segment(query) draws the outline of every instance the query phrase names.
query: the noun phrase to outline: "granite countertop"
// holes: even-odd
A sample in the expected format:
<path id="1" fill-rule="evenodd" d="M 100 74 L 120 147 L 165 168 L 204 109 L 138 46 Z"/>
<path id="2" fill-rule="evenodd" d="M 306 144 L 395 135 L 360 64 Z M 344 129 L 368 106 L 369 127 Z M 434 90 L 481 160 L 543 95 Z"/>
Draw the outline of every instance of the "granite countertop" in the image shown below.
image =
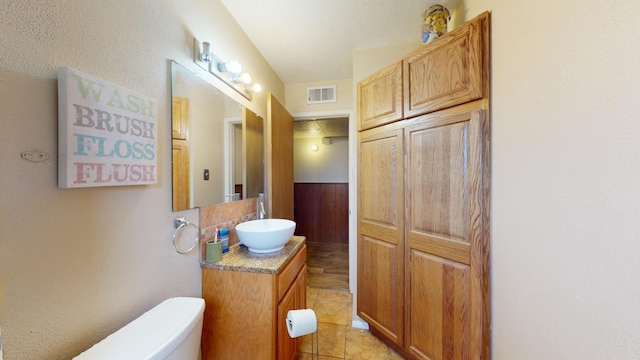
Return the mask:
<path id="1" fill-rule="evenodd" d="M 229 252 L 222 254 L 222 260 L 216 263 L 201 262 L 201 268 L 206 269 L 213 269 L 235 271 L 266 273 L 276 274 L 297 252 L 305 243 L 305 236 L 294 236 L 285 244 L 284 248 L 276 252 L 262 254 L 250 252 L 247 247 L 236 244 L 229 247 Z"/>

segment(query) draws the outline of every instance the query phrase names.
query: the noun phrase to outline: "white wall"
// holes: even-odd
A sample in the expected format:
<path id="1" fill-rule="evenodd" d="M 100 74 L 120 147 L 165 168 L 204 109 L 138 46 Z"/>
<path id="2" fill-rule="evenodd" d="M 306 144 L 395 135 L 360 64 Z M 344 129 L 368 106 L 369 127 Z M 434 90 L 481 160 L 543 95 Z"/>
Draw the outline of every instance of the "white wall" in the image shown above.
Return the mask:
<path id="1" fill-rule="evenodd" d="M 192 66 L 193 37 L 205 38 L 220 49 L 221 55 L 240 59 L 267 91 L 272 91 L 280 99 L 284 98 L 284 86 L 218 1 L 174 0 L 120 2 L 88 1 L 0 2 L 0 53 L 0 228 L 0 321 L 5 359 L 69 359 L 169 296 L 201 296 L 201 276 L 197 254 L 179 255 L 172 247 L 173 219 L 181 215 L 198 222 L 198 210 L 171 213 L 169 59 Z M 158 185 L 61 190 L 57 188 L 57 90 L 56 71 L 59 66 L 69 66 L 158 100 Z M 49 160 L 41 164 L 20 159 L 20 152 L 35 149 L 49 153 Z M 251 103 L 239 98 L 255 112 L 264 116 L 267 104 L 262 93 Z"/>
<path id="2" fill-rule="evenodd" d="M 339 80 L 324 81 L 304 83 L 291 83 L 285 84 L 285 89 L 286 95 L 285 104 L 288 111 L 292 114 L 304 115 L 311 113 L 313 114 L 340 111 L 351 108 L 353 102 L 352 79 L 341 79 Z M 331 102 L 316 104 L 307 104 L 307 88 L 314 87 L 320 87 L 323 86 L 336 86 L 336 102 Z"/>
<path id="3" fill-rule="evenodd" d="M 492 150 L 491 227 L 493 358 L 502 360 L 577 359 L 640 359 L 640 165 L 639 117 L 640 111 L 640 1 L 556 1 L 466 0 L 466 17 L 471 18 L 485 10 L 491 10 Z"/>
<path id="4" fill-rule="evenodd" d="M 331 144 L 322 144 L 322 138 L 294 139 L 294 182 L 299 183 L 347 183 L 349 180 L 349 164 L 348 160 L 349 138 L 335 138 L 331 139 Z M 313 144 L 318 145 L 318 150 L 314 152 L 310 149 Z"/>

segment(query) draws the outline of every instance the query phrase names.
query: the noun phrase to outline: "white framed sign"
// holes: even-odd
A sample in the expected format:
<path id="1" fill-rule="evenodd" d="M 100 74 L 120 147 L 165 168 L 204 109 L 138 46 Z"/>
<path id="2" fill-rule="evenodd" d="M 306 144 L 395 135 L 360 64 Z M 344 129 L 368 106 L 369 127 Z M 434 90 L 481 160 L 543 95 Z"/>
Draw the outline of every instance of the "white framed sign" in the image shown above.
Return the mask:
<path id="1" fill-rule="evenodd" d="M 157 184 L 157 101 L 145 96 L 67 67 L 59 68 L 58 77 L 58 188 L 70 188 Z"/>

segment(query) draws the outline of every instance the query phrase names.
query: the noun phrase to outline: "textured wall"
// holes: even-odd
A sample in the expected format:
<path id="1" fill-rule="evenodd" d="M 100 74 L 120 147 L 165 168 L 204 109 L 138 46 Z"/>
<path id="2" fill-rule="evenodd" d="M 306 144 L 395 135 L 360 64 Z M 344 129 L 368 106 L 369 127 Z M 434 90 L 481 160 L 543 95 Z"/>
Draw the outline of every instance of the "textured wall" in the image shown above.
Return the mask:
<path id="1" fill-rule="evenodd" d="M 638 189 L 640 146 L 636 136 L 640 131 L 638 95 L 640 91 L 640 40 L 638 36 L 640 4 L 636 2 L 604 1 L 559 2 L 548 0 L 533 2 L 502 0 L 465 0 L 456 10 L 455 23 L 471 19 L 486 10 L 491 10 L 491 69 L 492 175 L 491 204 L 492 358 L 497 360 L 582 359 L 640 359 L 640 283 L 637 279 L 640 266 L 640 193 Z M 374 50 L 354 51 L 354 83 L 381 67 Z M 355 253 L 351 253 L 350 269 L 355 267 Z"/>
<path id="2" fill-rule="evenodd" d="M 293 83 L 285 85 L 286 93 L 285 105 L 290 113 L 295 116 L 303 116 L 309 113 L 318 114 L 316 113 L 336 112 L 344 114 L 349 112 L 352 106 L 354 95 L 352 91 L 353 83 L 351 79 L 342 79 L 338 80 L 317 82 L 305 83 Z M 316 104 L 307 104 L 307 88 L 314 87 L 321 87 L 324 86 L 336 86 L 336 102 L 332 102 Z"/>
<path id="3" fill-rule="evenodd" d="M 527 2 L 507 0 L 467 0 L 465 5 L 468 19 L 487 9 L 491 9 L 492 67 L 492 174 L 491 215 L 493 360 L 581 359 L 640 359 L 640 232 L 639 143 L 640 45 L 640 3 L 636 1 L 597 1 L 561 2 L 550 0 Z"/>
<path id="4" fill-rule="evenodd" d="M 268 91 L 284 99 L 284 86 L 218 1 L 172 0 L 144 1 L 0 1 L 0 189 L 0 321 L 5 359 L 69 359 L 170 296 L 201 296 L 201 277 L 198 254 L 180 255 L 172 247 L 173 219 L 180 215 L 198 223 L 198 210 L 171 213 L 169 66 L 170 58 L 191 66 L 194 35 L 220 45 L 220 52 L 242 59 Z M 158 185 L 61 190 L 57 188 L 57 67 L 69 66 L 158 100 Z M 49 161 L 34 164 L 20 158 L 20 152 L 35 149 L 49 153 Z M 259 115 L 266 113 L 266 104 L 263 95 L 246 104 Z"/>

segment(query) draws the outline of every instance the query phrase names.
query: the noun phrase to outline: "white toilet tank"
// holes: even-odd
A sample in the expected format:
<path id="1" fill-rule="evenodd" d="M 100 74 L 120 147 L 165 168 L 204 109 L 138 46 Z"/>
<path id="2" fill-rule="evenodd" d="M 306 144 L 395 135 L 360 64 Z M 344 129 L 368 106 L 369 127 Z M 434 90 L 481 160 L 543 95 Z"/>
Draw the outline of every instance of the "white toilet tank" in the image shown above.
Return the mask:
<path id="1" fill-rule="evenodd" d="M 163 360 L 167 359 L 182 360 L 197 360 L 199 356 L 205 302 L 202 298 L 177 297 L 166 300 L 74 358 L 76 360 L 143 360 Z"/>

